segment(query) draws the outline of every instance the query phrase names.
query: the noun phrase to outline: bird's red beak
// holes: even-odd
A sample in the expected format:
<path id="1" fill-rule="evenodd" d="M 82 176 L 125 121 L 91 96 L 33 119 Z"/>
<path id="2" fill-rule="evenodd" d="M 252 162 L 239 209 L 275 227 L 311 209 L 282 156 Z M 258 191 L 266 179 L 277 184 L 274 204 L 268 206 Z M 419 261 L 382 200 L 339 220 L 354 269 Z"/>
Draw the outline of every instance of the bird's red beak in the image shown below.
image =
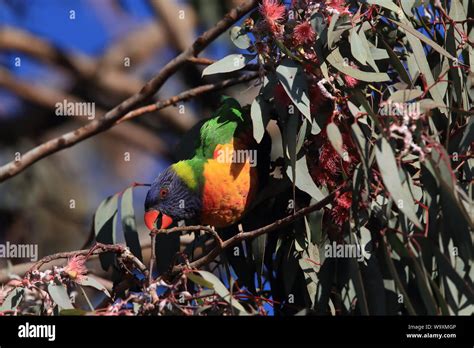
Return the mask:
<path id="1" fill-rule="evenodd" d="M 153 230 L 155 228 L 155 224 L 159 217 L 160 213 L 158 210 L 153 210 L 153 209 L 146 212 L 145 211 L 144 220 L 145 224 L 149 230 Z M 161 223 L 161 229 L 164 229 L 171 225 L 173 221 L 172 218 L 165 214 L 162 214 Z"/>

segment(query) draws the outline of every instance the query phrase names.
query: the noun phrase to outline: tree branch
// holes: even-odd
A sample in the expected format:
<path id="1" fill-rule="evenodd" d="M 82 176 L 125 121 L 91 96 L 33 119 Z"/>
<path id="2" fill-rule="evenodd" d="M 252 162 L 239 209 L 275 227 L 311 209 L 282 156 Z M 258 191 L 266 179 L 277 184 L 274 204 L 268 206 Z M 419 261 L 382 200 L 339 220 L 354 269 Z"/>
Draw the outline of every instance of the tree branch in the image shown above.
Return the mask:
<path id="1" fill-rule="evenodd" d="M 130 251 L 128 248 L 123 245 L 117 244 L 107 244 L 97 243 L 90 249 L 79 250 L 68 252 L 62 252 L 50 255 L 43 258 L 38 261 L 30 268 L 29 272 L 37 270 L 43 265 L 57 259 L 65 259 L 80 255 L 88 257 L 99 254 L 107 252 L 112 252 L 117 254 L 121 258 L 129 261 L 135 265 L 145 276 L 148 276 L 148 270 L 144 264 L 134 255 Z"/>
<path id="2" fill-rule="evenodd" d="M 132 110 L 115 123 L 118 124 L 127 121 L 147 113 L 154 112 L 175 104 L 179 102 L 188 100 L 206 93 L 226 88 L 238 84 L 249 81 L 258 77 L 258 73 L 255 72 L 240 76 L 240 77 L 228 79 L 217 83 L 204 85 L 188 90 L 166 100 L 157 102 L 157 103 L 148 105 Z"/>
<path id="3" fill-rule="evenodd" d="M 0 167 L 0 183 L 16 175 L 33 164 L 41 159 L 61 150 L 72 146 L 99 133 L 103 132 L 114 126 L 116 122 L 126 115 L 130 111 L 153 96 L 163 85 L 169 78 L 183 66 L 188 63 L 188 58 L 196 56 L 213 41 L 237 21 L 257 6 L 257 0 L 248 0 L 241 6 L 232 10 L 212 28 L 204 33 L 195 41 L 193 45 L 176 57 L 163 67 L 161 71 L 141 89 L 138 93 L 127 99 L 111 110 L 102 118 L 91 122 L 84 126 L 56 138 L 50 140 L 32 149 L 22 155 L 20 160 L 16 161 L 12 161 Z"/>
<path id="4" fill-rule="evenodd" d="M 348 187 L 341 187 L 317 203 L 313 205 L 300 209 L 293 214 L 260 228 L 246 232 L 241 232 L 230 238 L 222 242 L 222 244 L 217 246 L 208 253 L 195 261 L 191 262 L 189 266 L 177 265 L 172 268 L 172 275 L 183 271 L 185 267 L 197 268 L 198 269 L 210 263 L 220 254 L 222 250 L 232 247 L 245 240 L 253 239 L 261 235 L 274 231 L 290 224 L 298 219 L 324 207 L 332 202 L 337 195 L 348 190 Z M 174 232 L 181 231 L 185 231 L 188 229 L 197 230 L 201 229 L 206 226 L 184 226 L 182 227 L 176 227 L 170 230 Z M 186 227 L 187 229 L 182 229 Z"/>

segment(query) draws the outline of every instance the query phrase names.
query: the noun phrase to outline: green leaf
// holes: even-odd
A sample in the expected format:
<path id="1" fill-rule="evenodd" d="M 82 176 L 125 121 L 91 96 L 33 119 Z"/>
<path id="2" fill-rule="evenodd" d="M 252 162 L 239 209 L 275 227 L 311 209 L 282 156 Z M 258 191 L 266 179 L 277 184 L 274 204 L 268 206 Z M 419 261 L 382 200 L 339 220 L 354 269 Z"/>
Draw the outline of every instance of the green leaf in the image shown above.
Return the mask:
<path id="1" fill-rule="evenodd" d="M 398 168 L 391 146 L 385 138 L 382 138 L 380 143 L 375 150 L 376 160 L 381 173 L 383 182 L 392 197 L 392 198 L 399 208 L 417 227 L 421 229 L 421 225 L 415 213 L 416 209 L 412 197 L 407 194 L 406 190 L 403 189 L 398 170 Z"/>
<path id="2" fill-rule="evenodd" d="M 239 311 L 241 315 L 247 315 L 248 313 L 244 307 L 235 299 L 232 296 L 229 291 L 215 275 L 209 272 L 205 271 L 197 271 L 201 276 L 205 280 L 211 284 L 210 288 L 214 289 L 217 294 L 223 299 Z"/>
<path id="3" fill-rule="evenodd" d="M 350 276 L 354 284 L 355 291 L 356 293 L 359 306 L 362 315 L 370 315 L 368 305 L 366 292 L 360 269 L 358 260 L 352 256 L 349 260 L 349 268 Z M 350 235 L 350 244 L 356 246 L 361 246 L 358 244 L 356 244 L 356 237 L 354 233 L 351 228 Z"/>
<path id="4" fill-rule="evenodd" d="M 410 76 L 406 70 L 405 66 L 401 63 L 400 59 L 390 46 L 385 40 L 383 35 L 379 32 L 377 32 L 379 38 L 386 50 L 389 56 L 392 65 L 398 73 L 403 81 L 411 86 L 412 82 Z"/>
<path id="5" fill-rule="evenodd" d="M 284 88 L 287 94 L 298 109 L 310 122 L 311 120 L 310 103 L 308 95 L 308 87 L 306 77 L 300 64 L 290 59 L 286 58 L 281 63 L 276 70 L 277 75 L 280 82 Z"/>
<path id="6" fill-rule="evenodd" d="M 52 283 L 48 285 L 48 291 L 53 301 L 62 309 L 74 309 L 74 307 L 69 296 L 66 287 L 64 286 L 65 285 Z"/>
<path id="7" fill-rule="evenodd" d="M 336 14 L 332 16 L 329 26 L 327 35 L 328 39 L 328 47 L 331 49 L 335 40 L 336 36 L 334 32 L 335 26 L 339 18 L 339 13 L 336 13 Z"/>
<path id="8" fill-rule="evenodd" d="M 240 26 L 233 26 L 229 32 L 231 40 L 234 44 L 237 47 L 241 49 L 247 49 L 251 46 L 251 41 L 248 35 L 244 32 Z"/>
<path id="9" fill-rule="evenodd" d="M 270 119 L 270 115 L 269 111 L 270 107 L 267 102 L 263 98 L 263 97 L 259 95 L 255 99 L 252 103 L 250 112 L 252 121 L 253 129 L 253 135 L 255 140 L 260 143 L 264 136 L 266 127 Z"/>
<path id="10" fill-rule="evenodd" d="M 203 76 L 221 73 L 226 73 L 236 71 L 242 69 L 250 61 L 255 57 L 241 54 L 231 54 L 210 65 L 203 70 L 202 75 Z"/>
<path id="11" fill-rule="evenodd" d="M 213 283 L 194 273 L 193 272 L 189 272 L 188 274 L 187 272 L 187 278 L 188 278 L 194 282 L 194 283 L 210 289 L 213 289 Z"/>
<path id="12" fill-rule="evenodd" d="M 104 293 L 106 296 L 111 297 L 111 296 L 107 289 L 98 281 L 94 278 L 93 277 L 83 276 L 85 277 L 78 278 L 75 282 L 83 286 L 89 286 L 94 288 Z"/>
<path id="13" fill-rule="evenodd" d="M 423 91 L 419 89 L 406 89 L 404 90 L 399 90 L 395 92 L 389 97 L 388 101 L 400 103 L 403 103 L 417 98 L 423 95 Z"/>
<path id="14" fill-rule="evenodd" d="M 324 209 L 322 209 L 311 213 L 307 216 L 311 234 L 310 242 L 313 244 L 319 245 L 323 243 L 324 242 L 323 235 L 323 225 Z M 313 200 L 312 199 L 311 204 L 317 203 Z"/>
<path id="15" fill-rule="evenodd" d="M 24 288 L 20 287 L 16 287 L 10 291 L 0 307 L 0 312 L 8 310 L 10 310 L 14 311 L 21 302 L 23 298 L 24 292 Z"/>
<path id="16" fill-rule="evenodd" d="M 331 122 L 332 123 L 329 123 L 326 129 L 327 135 L 330 142 L 333 147 L 336 151 L 341 157 L 341 158 L 345 159 L 344 152 L 343 143 L 343 139 L 338 127 L 335 123 Z"/>
<path id="17" fill-rule="evenodd" d="M 307 193 L 312 197 L 318 201 L 322 200 L 325 196 L 324 195 L 314 182 L 309 173 L 309 170 L 307 165 L 306 156 L 303 156 L 297 160 L 295 166 L 295 176 L 296 178 L 294 182 L 297 188 Z M 293 178 L 292 171 L 291 167 L 288 167 L 286 173 L 289 178 L 293 183 Z"/>
<path id="18" fill-rule="evenodd" d="M 317 276 L 317 272 L 319 272 L 320 266 L 319 250 L 312 242 L 308 243 L 308 248 L 301 253 L 297 253 L 299 254 L 298 262 L 304 276 L 309 297 L 311 301 L 311 308 L 313 308 L 315 304 L 317 289 L 319 281 Z"/>
<path id="19" fill-rule="evenodd" d="M 405 288 L 399 276 L 392 258 L 391 258 L 386 239 L 383 242 L 383 250 L 384 258 L 391 276 L 395 283 L 399 292 L 403 295 L 403 299 L 404 299 L 403 303 L 409 315 L 416 315 L 416 312 Z"/>
<path id="20" fill-rule="evenodd" d="M 440 90 L 440 86 L 435 84 L 435 81 L 424 50 L 419 38 L 420 34 L 423 39 L 427 39 L 426 37 L 417 31 L 411 26 L 410 22 L 406 22 L 407 24 L 403 27 L 411 27 L 412 30 L 407 30 L 407 38 L 413 51 L 414 56 L 415 60 L 420 72 L 424 75 L 427 84 L 432 87 L 429 90 L 432 97 L 437 103 L 444 107 L 445 105 L 443 98 L 443 94 Z M 442 114 L 447 112 L 441 108 Z M 407 58 L 408 63 L 411 55 L 410 54 Z M 413 35 L 413 32 L 418 33 Z"/>
<path id="21" fill-rule="evenodd" d="M 357 29 L 357 27 L 354 27 L 354 28 L 350 30 L 350 34 L 349 39 L 351 51 L 352 54 L 357 61 L 363 65 L 366 65 L 368 57 L 368 50 L 366 50 L 360 36 L 359 35 Z"/>
<path id="22" fill-rule="evenodd" d="M 447 51 L 442 47 L 432 40 L 417 30 L 406 20 L 402 22 L 400 22 L 387 18 L 387 19 L 396 24 L 407 32 L 407 37 L 409 33 L 410 34 L 422 41 L 426 44 L 430 46 L 439 53 L 450 59 L 455 60 L 456 58 L 454 57 Z"/>
<path id="23" fill-rule="evenodd" d="M 342 56 L 338 47 L 328 55 L 326 59 L 328 62 L 338 70 L 345 74 L 353 77 L 361 81 L 372 82 L 380 82 L 389 81 L 390 77 L 385 73 L 367 72 L 350 67 L 346 62 Z"/>
<path id="24" fill-rule="evenodd" d="M 471 144 L 472 143 L 472 139 L 474 139 L 474 117 L 472 116 L 471 115 L 462 136 L 459 146 L 459 149 L 461 153 L 465 152 Z M 473 59 L 474 61 L 474 56 Z"/>
<path id="25" fill-rule="evenodd" d="M 325 21 L 325 17 L 320 13 L 318 11 L 314 11 L 311 16 L 310 19 L 311 26 L 312 26 L 315 32 L 319 36 L 321 36 L 321 33 L 325 30 L 327 26 Z"/>
<path id="26" fill-rule="evenodd" d="M 413 16 L 412 11 L 416 1 L 419 1 L 417 0 L 403 0 L 405 1 L 401 1 L 401 6 L 404 12 L 407 16 L 411 17 Z"/>
<path id="27" fill-rule="evenodd" d="M 366 60 L 369 65 L 377 72 L 379 72 L 378 66 L 375 62 L 373 55 L 372 57 L 372 52 L 369 41 L 367 39 L 364 31 L 370 28 L 370 26 L 368 22 L 364 22 L 361 27 L 361 29 L 358 34 L 362 47 L 362 48 L 366 53 Z M 385 54 L 385 58 L 384 59 L 388 58 L 388 56 L 385 50 L 379 50 L 374 47 L 374 49 L 380 51 Z M 352 45 L 351 48 L 352 50 Z"/>
<path id="28" fill-rule="evenodd" d="M 251 241 L 252 253 L 253 259 L 254 259 L 257 276 L 258 285 L 260 290 L 263 290 L 262 278 L 264 265 L 264 257 L 267 237 L 266 233 L 257 237 Z"/>
<path id="29" fill-rule="evenodd" d="M 449 16 L 452 20 L 457 22 L 461 22 L 465 21 L 467 17 L 463 7 L 459 0 L 452 0 L 451 2 L 451 6 L 449 12 Z M 462 24 L 458 23 L 456 24 L 455 25 L 457 30 L 454 30 L 455 34 L 454 36 L 455 38 L 455 42 L 461 42 L 462 38 L 459 32 L 466 32 L 467 34 L 467 31 L 464 24 L 464 29 Z"/>
<path id="30" fill-rule="evenodd" d="M 391 0 L 367 0 L 367 3 L 374 5 L 377 5 L 388 9 L 396 13 L 401 13 L 401 9 Z M 407 0 L 404 0 L 401 2 L 405 1 Z"/>
<path id="31" fill-rule="evenodd" d="M 291 175 L 292 179 L 296 174 L 296 163 L 297 155 L 296 151 L 297 145 L 297 132 L 299 120 L 299 117 L 295 117 L 294 115 L 289 117 L 289 119 L 286 125 L 286 136 L 285 138 L 287 146 L 287 155 L 290 161 Z M 293 184 L 296 183 L 292 180 Z"/>
<path id="32" fill-rule="evenodd" d="M 130 250 L 132 254 L 138 258 L 138 259 L 143 260 L 142 256 L 142 252 L 140 244 L 136 225 L 135 214 L 133 204 L 133 187 L 129 187 L 129 188 L 125 190 L 122 196 L 121 203 L 121 214 L 122 226 L 126 243 Z"/>
<path id="33" fill-rule="evenodd" d="M 103 200 L 94 214 L 94 229 L 97 242 L 105 244 L 116 244 L 116 230 L 118 210 L 118 201 L 119 194 L 114 195 Z M 99 257 L 103 270 L 108 270 L 111 265 L 114 264 L 116 258 L 115 253 L 101 253 Z"/>
<path id="34" fill-rule="evenodd" d="M 298 129 L 296 148 L 296 154 L 299 154 L 306 140 L 306 135 L 308 128 L 308 123 L 307 119 L 303 119 L 303 121 L 299 130 Z"/>
<path id="35" fill-rule="evenodd" d="M 463 294 L 464 294 L 471 303 L 474 303 L 474 292 L 472 288 L 472 281 L 467 281 L 464 276 L 458 273 L 449 260 L 449 258 L 442 253 L 437 246 L 433 244 L 433 242 L 428 239 L 420 238 L 419 241 L 424 247 L 430 248 L 432 250 L 437 261 L 438 271 L 441 276 L 450 278 L 453 283 L 454 283 L 456 288 Z"/>
<path id="36" fill-rule="evenodd" d="M 420 294 L 423 301 L 427 310 L 427 315 L 435 315 L 439 314 L 437 309 L 437 305 L 432 292 L 429 285 L 429 276 L 424 268 L 423 263 L 417 261 L 419 260 L 410 254 L 411 264 L 412 268 L 414 271 L 417 284 L 420 291 Z"/>

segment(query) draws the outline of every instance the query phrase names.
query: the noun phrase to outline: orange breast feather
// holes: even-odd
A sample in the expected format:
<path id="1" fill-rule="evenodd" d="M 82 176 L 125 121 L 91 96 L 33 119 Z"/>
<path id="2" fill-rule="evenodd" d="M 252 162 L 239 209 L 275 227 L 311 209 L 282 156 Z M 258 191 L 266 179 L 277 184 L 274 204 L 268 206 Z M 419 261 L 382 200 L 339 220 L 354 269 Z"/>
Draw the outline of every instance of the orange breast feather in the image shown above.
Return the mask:
<path id="1" fill-rule="evenodd" d="M 256 192 L 258 182 L 256 166 L 252 167 L 248 159 L 239 163 L 235 161 L 230 161 L 226 158 L 218 157 L 218 150 L 223 150 L 222 154 L 234 150 L 233 144 L 227 144 L 225 145 L 219 145 L 214 154 L 214 159 L 208 159 L 204 166 L 204 183 L 202 200 L 203 204 L 201 220 L 203 224 L 208 224 L 217 227 L 223 227 L 234 223 L 240 219 L 253 199 Z"/>

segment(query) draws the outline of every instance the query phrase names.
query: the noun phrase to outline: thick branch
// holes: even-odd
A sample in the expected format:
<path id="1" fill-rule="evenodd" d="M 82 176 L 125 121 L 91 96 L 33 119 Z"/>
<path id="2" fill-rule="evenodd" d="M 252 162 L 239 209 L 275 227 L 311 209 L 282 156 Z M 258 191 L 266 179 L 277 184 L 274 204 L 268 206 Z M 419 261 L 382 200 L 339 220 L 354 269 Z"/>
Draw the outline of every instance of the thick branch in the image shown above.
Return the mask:
<path id="1" fill-rule="evenodd" d="M 95 120 L 84 126 L 42 144 L 25 153 L 19 161 L 13 161 L 0 167 L 0 182 L 16 175 L 39 160 L 61 150 L 72 146 L 99 133 L 105 131 L 114 126 L 116 122 L 141 103 L 145 102 L 154 95 L 171 76 L 187 63 L 189 58 L 197 55 L 213 41 L 237 21 L 254 8 L 257 4 L 257 0 L 249 0 L 239 7 L 230 11 L 227 15 L 212 28 L 199 37 L 192 46 L 172 60 L 151 80 L 136 94 L 126 100 L 108 112 L 104 117 L 99 120 Z"/>

